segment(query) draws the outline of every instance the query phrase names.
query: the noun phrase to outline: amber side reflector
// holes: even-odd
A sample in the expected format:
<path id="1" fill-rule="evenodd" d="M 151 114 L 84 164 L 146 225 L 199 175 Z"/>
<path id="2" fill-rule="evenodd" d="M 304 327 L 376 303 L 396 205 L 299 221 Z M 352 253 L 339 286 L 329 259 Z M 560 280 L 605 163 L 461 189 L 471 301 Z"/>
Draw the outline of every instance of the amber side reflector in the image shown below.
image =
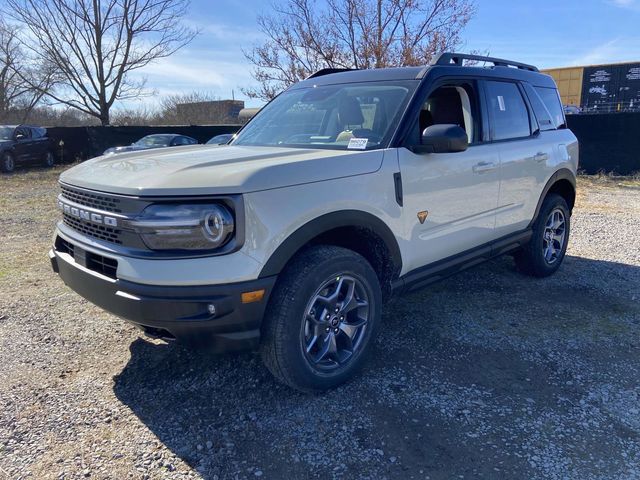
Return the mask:
<path id="1" fill-rule="evenodd" d="M 260 290 L 248 292 L 245 292 L 241 294 L 241 299 L 243 304 L 258 302 L 262 300 L 264 296 L 266 290 L 262 289 Z"/>

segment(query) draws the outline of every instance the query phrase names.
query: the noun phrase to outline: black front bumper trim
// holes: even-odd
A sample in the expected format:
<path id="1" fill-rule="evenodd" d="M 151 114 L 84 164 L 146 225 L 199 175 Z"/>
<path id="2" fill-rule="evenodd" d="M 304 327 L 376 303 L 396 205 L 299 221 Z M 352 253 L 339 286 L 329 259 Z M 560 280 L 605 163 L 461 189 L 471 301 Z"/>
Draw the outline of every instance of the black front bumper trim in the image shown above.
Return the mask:
<path id="1" fill-rule="evenodd" d="M 201 346 L 220 352 L 224 351 L 256 348 L 259 343 L 261 323 L 269 297 L 277 277 L 269 277 L 245 282 L 221 285 L 191 286 L 164 286 L 140 284 L 119 279 L 110 279 L 73 263 L 71 257 L 52 250 L 49 254 L 54 272 L 58 273 L 67 286 L 94 304 L 136 325 L 156 337 L 171 339 L 194 346 Z M 241 293 L 265 288 L 265 295 L 260 302 L 242 304 Z M 210 314 L 208 308 L 210 304 L 215 305 L 215 315 Z"/>

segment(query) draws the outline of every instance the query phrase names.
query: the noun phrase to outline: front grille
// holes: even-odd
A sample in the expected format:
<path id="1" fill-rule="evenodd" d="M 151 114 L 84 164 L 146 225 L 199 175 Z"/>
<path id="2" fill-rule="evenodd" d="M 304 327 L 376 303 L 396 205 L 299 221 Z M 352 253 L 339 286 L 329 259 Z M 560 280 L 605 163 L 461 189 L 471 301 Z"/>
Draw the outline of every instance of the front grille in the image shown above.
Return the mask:
<path id="1" fill-rule="evenodd" d="M 65 213 L 63 213 L 63 220 L 64 224 L 77 231 L 86 235 L 106 241 L 122 245 L 122 230 L 101 225 L 92 224 L 88 222 L 84 222 L 76 218 Z"/>
<path id="2" fill-rule="evenodd" d="M 122 213 L 121 205 L 121 199 L 109 196 L 71 188 L 63 185 L 61 186 L 63 198 L 67 199 L 78 204 L 100 210 L 115 213 Z"/>
<path id="3" fill-rule="evenodd" d="M 57 240 L 55 244 L 56 250 L 63 253 L 69 254 L 70 256 L 74 256 L 74 245 L 60 237 L 57 237 Z"/>
<path id="4" fill-rule="evenodd" d="M 116 273 L 118 264 L 117 260 L 102 256 L 91 252 L 87 252 L 86 261 L 86 265 L 89 269 L 102 274 L 108 277 L 116 279 Z"/>
<path id="5" fill-rule="evenodd" d="M 76 263 L 105 276 L 116 279 L 116 275 L 118 264 L 117 260 L 84 250 L 84 249 L 71 243 L 57 235 L 54 245 L 57 252 L 68 254 L 73 257 Z"/>

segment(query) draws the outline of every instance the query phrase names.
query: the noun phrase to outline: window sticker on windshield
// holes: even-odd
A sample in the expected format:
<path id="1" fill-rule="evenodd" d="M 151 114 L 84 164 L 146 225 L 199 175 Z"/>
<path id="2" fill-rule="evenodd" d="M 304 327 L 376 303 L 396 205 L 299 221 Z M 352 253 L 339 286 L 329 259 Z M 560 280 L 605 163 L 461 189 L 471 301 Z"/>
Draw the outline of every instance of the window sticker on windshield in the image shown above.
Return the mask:
<path id="1" fill-rule="evenodd" d="M 355 149 L 362 150 L 366 149 L 367 144 L 369 139 L 365 138 L 351 138 L 348 145 L 348 149 Z"/>
<path id="2" fill-rule="evenodd" d="M 504 98 L 503 96 L 499 96 L 497 97 L 500 111 L 506 111 L 506 108 Z"/>

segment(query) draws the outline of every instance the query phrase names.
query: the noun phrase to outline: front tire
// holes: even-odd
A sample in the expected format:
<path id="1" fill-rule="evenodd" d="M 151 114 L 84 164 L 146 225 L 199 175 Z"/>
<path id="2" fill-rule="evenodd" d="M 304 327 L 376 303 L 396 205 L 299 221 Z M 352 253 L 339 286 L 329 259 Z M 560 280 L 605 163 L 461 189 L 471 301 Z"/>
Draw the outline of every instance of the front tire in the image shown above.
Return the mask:
<path id="1" fill-rule="evenodd" d="M 568 206 L 564 198 L 556 194 L 550 194 L 545 199 L 542 205 L 538 216 L 534 224 L 532 236 L 528 244 L 514 256 L 516 265 L 521 272 L 531 276 L 540 277 L 546 277 L 556 272 L 560 266 L 565 256 L 570 232 L 570 214 Z"/>
<path id="2" fill-rule="evenodd" d="M 372 267 L 362 256 L 348 249 L 332 246 L 315 246 L 301 252 L 283 272 L 269 302 L 262 331 L 261 352 L 264 363 L 276 378 L 290 387 L 305 392 L 317 392 L 334 388 L 348 380 L 361 368 L 372 345 L 380 322 L 382 298 L 378 277 Z"/>
<path id="3" fill-rule="evenodd" d="M 12 173 L 15 169 L 15 161 L 13 155 L 9 152 L 4 152 L 1 157 L 0 168 L 4 173 Z"/>

